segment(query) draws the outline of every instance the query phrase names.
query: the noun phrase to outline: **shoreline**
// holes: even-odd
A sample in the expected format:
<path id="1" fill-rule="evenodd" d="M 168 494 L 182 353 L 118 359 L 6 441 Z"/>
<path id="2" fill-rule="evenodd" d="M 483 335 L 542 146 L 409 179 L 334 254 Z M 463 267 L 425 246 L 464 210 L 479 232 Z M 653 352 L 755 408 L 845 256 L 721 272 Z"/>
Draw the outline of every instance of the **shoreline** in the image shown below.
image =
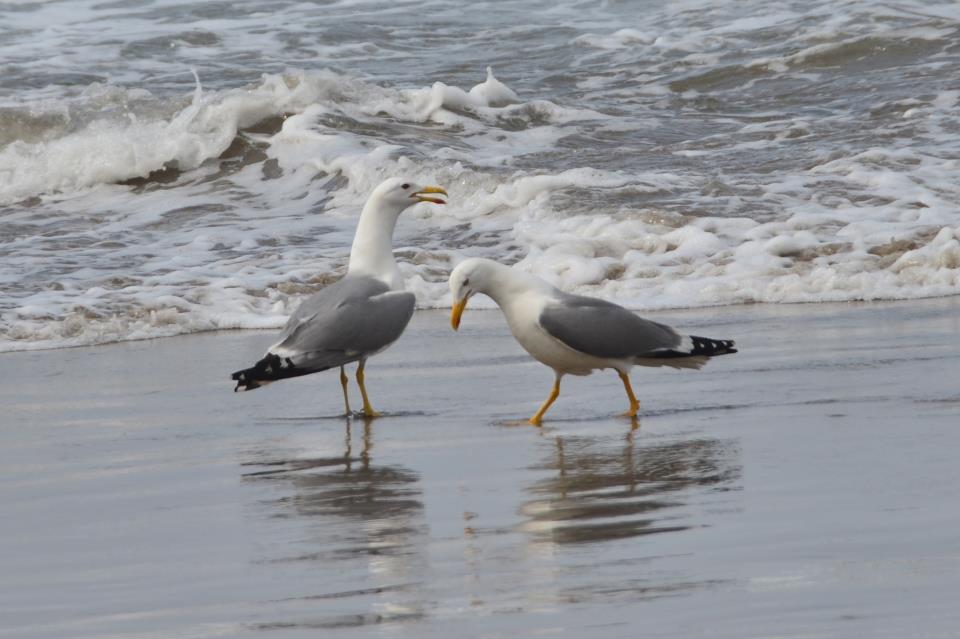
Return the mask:
<path id="1" fill-rule="evenodd" d="M 672 314 L 698 314 L 720 309 L 761 308 L 773 308 L 812 307 L 816 308 L 845 307 L 863 305 L 884 307 L 884 306 L 914 303 L 934 303 L 940 299 L 949 305 L 949 300 L 960 297 L 960 293 L 953 295 L 947 295 L 913 298 L 813 302 L 809 301 L 787 302 L 749 302 L 689 307 L 681 307 L 650 310 L 639 310 L 626 307 L 644 317 L 670 316 Z M 92 348 L 127 343 L 205 335 L 227 334 L 235 332 L 279 332 L 284 325 L 278 324 L 277 326 L 261 327 L 216 328 L 162 335 L 127 338 L 101 342 L 47 346 L 45 341 L 24 342 L 20 340 L 11 340 L 5 344 L 27 344 L 23 347 L 4 350 L 0 347 L 0 357 L 6 354 L 86 348 Z M 446 306 L 415 308 L 415 314 L 449 312 L 450 307 Z M 502 312 L 495 306 L 471 305 L 469 309 L 470 313 L 481 312 Z"/>

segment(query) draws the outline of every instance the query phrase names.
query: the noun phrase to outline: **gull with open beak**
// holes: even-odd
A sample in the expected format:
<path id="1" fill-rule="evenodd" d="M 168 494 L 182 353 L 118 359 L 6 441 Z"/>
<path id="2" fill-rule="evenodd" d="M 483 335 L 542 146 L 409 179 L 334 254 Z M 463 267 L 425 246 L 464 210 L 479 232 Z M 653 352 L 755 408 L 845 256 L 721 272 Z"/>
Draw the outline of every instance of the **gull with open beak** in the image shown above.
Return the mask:
<path id="1" fill-rule="evenodd" d="M 404 282 L 392 252 L 392 237 L 399 215 L 410 206 L 422 202 L 445 205 L 446 190 L 435 186 L 420 186 L 409 180 L 391 177 L 374 189 L 361 212 L 350 255 L 347 274 L 343 278 L 305 299 L 291 316 L 278 340 L 255 365 L 233 373 L 232 378 L 237 382 L 235 390 L 251 390 L 278 380 L 305 375 L 339 367 L 346 414 L 351 414 L 347 387 L 348 381 L 344 365 L 359 361 L 356 376 L 363 402 L 363 415 L 370 417 L 378 415 L 370 403 L 365 385 L 364 370 L 367 359 L 385 349 L 399 338 L 413 314 L 415 298 L 412 293 L 404 291 Z"/>
<path id="2" fill-rule="evenodd" d="M 555 371 L 555 381 L 551 393 L 529 422 L 539 426 L 546 412 L 559 395 L 561 378 L 566 374 L 587 375 L 598 369 L 614 368 L 623 383 L 629 402 L 628 417 L 636 417 L 639 407 L 628 376 L 634 365 L 700 369 L 710 357 L 737 352 L 732 341 L 680 335 L 671 327 L 645 319 L 618 305 L 596 298 L 568 294 L 532 275 L 487 259 L 471 258 L 460 263 L 451 274 L 449 283 L 453 298 L 451 325 L 456 331 L 471 295 L 482 293 L 492 298 L 500 307 L 515 338 L 528 353 Z"/>

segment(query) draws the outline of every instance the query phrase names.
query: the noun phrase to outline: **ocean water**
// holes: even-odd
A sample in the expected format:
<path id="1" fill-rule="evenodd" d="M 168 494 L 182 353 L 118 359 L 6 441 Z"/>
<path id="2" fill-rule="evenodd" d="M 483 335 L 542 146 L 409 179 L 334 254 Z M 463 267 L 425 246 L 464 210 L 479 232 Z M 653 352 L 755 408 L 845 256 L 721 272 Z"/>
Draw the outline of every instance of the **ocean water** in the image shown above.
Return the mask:
<path id="1" fill-rule="evenodd" d="M 0 350 L 51 348 L 229 328 L 280 326 L 300 299 L 343 273 L 356 217 L 368 192 L 385 177 L 399 175 L 448 188 L 448 206 L 417 205 L 402 216 L 394 243 L 407 282 L 424 309 L 447 305 L 446 275 L 458 260 L 475 254 L 517 264 L 569 290 L 609 297 L 639 310 L 748 303 L 896 299 L 951 295 L 960 292 L 960 12 L 953 2 L 906 1 L 708 2 L 438 2 L 212 2 L 74 0 L 42 3 L 12 1 L 0 5 Z"/>

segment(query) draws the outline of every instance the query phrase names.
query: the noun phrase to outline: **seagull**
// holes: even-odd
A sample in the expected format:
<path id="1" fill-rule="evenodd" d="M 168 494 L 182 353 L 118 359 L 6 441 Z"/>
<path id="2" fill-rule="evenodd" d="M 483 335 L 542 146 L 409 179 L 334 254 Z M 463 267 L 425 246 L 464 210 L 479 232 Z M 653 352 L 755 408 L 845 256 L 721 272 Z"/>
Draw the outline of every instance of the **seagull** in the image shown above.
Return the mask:
<path id="1" fill-rule="evenodd" d="M 404 289 L 403 277 L 392 254 L 392 236 L 399 215 L 407 208 L 419 202 L 446 204 L 438 195 L 448 195 L 441 186 L 424 187 L 400 178 L 389 178 L 374 189 L 361 212 L 350 255 L 347 274 L 341 279 L 305 299 L 291 316 L 279 338 L 252 367 L 232 373 L 232 379 L 237 382 L 235 390 L 252 390 L 278 380 L 314 373 L 339 366 L 346 416 L 351 414 L 348 393 L 348 380 L 344 365 L 359 361 L 355 376 L 363 399 L 363 414 L 369 418 L 380 415 L 371 406 L 364 383 L 364 368 L 368 358 L 384 350 L 399 338 L 412 316 L 416 297 Z"/>
<path id="2" fill-rule="evenodd" d="M 544 415 L 560 393 L 560 381 L 565 374 L 588 375 L 595 370 L 613 368 L 619 375 L 629 400 L 629 409 L 624 415 L 635 419 L 639 408 L 629 377 L 633 365 L 700 369 L 710 357 L 737 352 L 733 341 L 681 335 L 669 326 L 644 319 L 616 304 L 600 299 L 566 293 L 535 276 L 488 259 L 470 258 L 460 263 L 450 275 L 449 283 L 453 298 L 451 325 L 457 331 L 470 296 L 480 292 L 492 298 L 500 307 L 515 338 L 531 356 L 554 370 L 555 380 L 551 393 L 530 420 L 530 424 L 541 426 Z"/>

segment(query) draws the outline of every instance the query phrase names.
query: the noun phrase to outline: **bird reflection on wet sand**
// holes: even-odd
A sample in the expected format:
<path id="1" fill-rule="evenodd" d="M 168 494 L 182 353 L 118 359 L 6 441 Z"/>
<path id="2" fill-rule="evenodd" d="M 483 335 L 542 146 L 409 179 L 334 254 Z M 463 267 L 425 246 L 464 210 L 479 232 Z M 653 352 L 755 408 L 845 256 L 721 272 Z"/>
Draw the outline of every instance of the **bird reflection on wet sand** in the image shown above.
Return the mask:
<path id="1" fill-rule="evenodd" d="M 538 537 L 558 544 L 585 543 L 684 530 L 701 524 L 691 519 L 685 504 L 693 492 L 730 490 L 740 475 L 735 446 L 718 439 L 683 439 L 662 443 L 651 442 L 638 447 L 636 429 L 618 438 L 612 439 L 577 436 L 556 436 L 552 442 L 551 451 L 530 469 L 556 471 L 553 476 L 535 482 L 528 490 L 533 498 L 525 503 L 520 511 L 529 518 L 525 528 Z"/>
<path id="2" fill-rule="evenodd" d="M 607 605 L 680 595 L 717 586 L 719 581 L 688 570 L 664 570 L 664 549 L 671 544 L 640 542 L 643 536 L 674 534 L 710 524 L 701 518 L 703 501 L 727 501 L 721 496 L 715 500 L 708 494 L 736 490 L 741 471 L 737 445 L 720 439 L 676 439 L 642 438 L 638 445 L 638 431 L 633 430 L 614 437 L 556 436 L 542 443 L 547 452 L 530 470 L 551 475 L 530 484 L 527 491 L 530 498 L 519 510 L 527 519 L 520 528 L 527 534 L 531 550 L 542 558 L 540 600 L 563 606 L 597 602 Z M 593 544 L 585 560 L 583 546 Z"/>
<path id="3" fill-rule="evenodd" d="M 517 451 L 520 466 L 511 466 L 498 457 L 498 465 L 507 475 L 493 499 L 450 484 L 460 463 L 469 473 L 479 451 L 462 451 L 466 457 L 434 458 L 446 480 L 427 484 L 431 511 L 427 513 L 424 479 L 404 464 L 409 455 L 374 454 L 375 425 L 348 423 L 342 444 L 326 445 L 327 454 L 308 457 L 283 454 L 275 441 L 256 452 L 245 476 L 263 496 L 254 503 L 256 516 L 266 527 L 258 563 L 269 580 L 284 579 L 288 596 L 271 601 L 273 615 L 254 627 L 259 630 L 324 629 L 387 624 L 417 624 L 460 607 L 493 615 L 520 610 L 542 610 L 587 601 L 628 602 L 682 594 L 716 584 L 695 571 L 663 569 L 666 544 L 642 540 L 711 525 L 710 512 L 732 506 L 725 493 L 736 489 L 741 472 L 739 447 L 729 439 L 643 436 L 638 430 L 618 434 L 537 436 Z"/>
<path id="4" fill-rule="evenodd" d="M 422 576 L 426 553 L 427 533 L 418 474 L 400 465 L 376 465 L 372 459 L 373 435 L 371 420 L 364 420 L 361 441 L 355 442 L 352 422 L 347 422 L 343 454 L 296 459 L 266 459 L 246 464 L 260 469 L 243 474 L 247 481 L 280 483 L 282 496 L 258 504 L 268 510 L 268 517 L 296 519 L 307 524 L 306 532 L 300 524 L 295 541 L 269 547 L 282 555 L 262 560 L 265 564 L 284 564 L 316 571 L 315 593 L 275 601 L 281 621 L 259 624 L 257 629 L 309 628 L 328 629 L 417 619 L 426 614 L 416 585 Z"/>

